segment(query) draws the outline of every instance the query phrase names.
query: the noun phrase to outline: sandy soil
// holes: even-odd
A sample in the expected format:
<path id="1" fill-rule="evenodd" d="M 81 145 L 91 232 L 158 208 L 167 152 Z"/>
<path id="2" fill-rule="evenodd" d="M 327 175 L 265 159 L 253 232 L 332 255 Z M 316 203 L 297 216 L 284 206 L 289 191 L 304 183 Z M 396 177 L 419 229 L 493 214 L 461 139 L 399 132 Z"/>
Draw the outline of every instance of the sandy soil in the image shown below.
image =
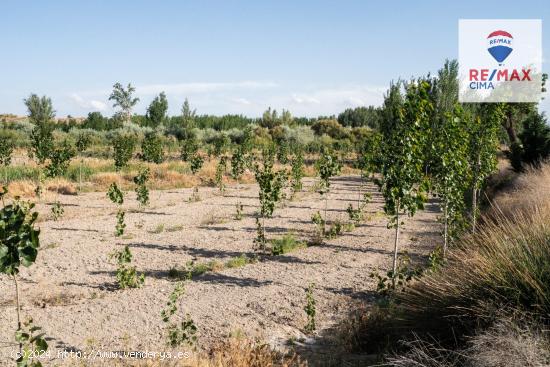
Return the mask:
<path id="1" fill-rule="evenodd" d="M 36 324 L 42 326 L 49 339 L 54 365 L 76 363 L 56 359 L 58 350 L 101 350 L 105 351 L 136 350 L 167 351 L 165 330 L 160 314 L 174 286 L 174 280 L 167 275 L 171 267 L 182 266 L 189 260 L 204 262 L 216 259 L 222 261 L 244 253 L 251 254 L 256 233 L 254 216 L 258 203 L 256 185 L 241 185 L 239 190 L 230 186 L 222 197 L 215 188 L 200 188 L 201 202 L 188 202 L 192 189 L 157 191 L 151 192 L 151 206 L 139 208 L 133 192 L 128 193 L 126 203 L 127 237 L 116 240 L 114 233 L 116 207 L 101 193 L 89 193 L 76 196 L 59 196 L 65 207 L 65 215 L 59 222 L 48 219 L 50 207 L 46 202 L 37 207 L 45 220 L 40 222 L 42 249 L 35 265 L 20 273 L 24 315 L 32 315 Z M 199 329 L 199 347 L 206 348 L 217 339 L 233 334 L 242 334 L 263 339 L 275 346 L 285 345 L 289 339 L 305 337 L 302 331 L 306 323 L 305 306 L 305 289 L 311 281 L 317 285 L 314 292 L 317 303 L 317 324 L 320 335 L 330 329 L 348 312 L 350 300 L 370 300 L 376 284 L 368 275 L 375 270 L 391 266 L 393 231 L 386 228 L 387 219 L 382 215 L 382 199 L 373 186 L 368 185 L 373 201 L 364 209 L 368 218 L 352 231 L 325 243 L 237 268 L 203 274 L 186 283 L 185 292 L 179 303 L 179 314 L 190 313 Z M 272 238 L 293 231 L 297 237 L 309 238 L 314 228 L 310 218 L 313 213 L 326 207 L 323 198 L 307 189 L 313 180 L 306 180 L 305 190 L 298 198 L 275 211 L 274 218 L 267 220 L 268 236 Z M 432 203 L 412 219 L 407 219 L 401 242 L 410 255 L 425 255 L 438 242 L 437 207 Z M 16 324 L 13 283 L 7 276 L 0 276 L 0 365 L 7 364 L 9 348 L 6 343 L 11 342 Z M 117 290 L 115 282 L 116 265 L 107 255 L 127 243 L 134 254 L 133 264 L 146 275 L 145 285 L 141 289 Z M 328 218 L 347 220 L 346 206 L 357 200 L 360 180 L 358 176 L 343 176 L 334 179 L 328 202 Z M 244 205 L 245 217 L 241 220 L 234 220 L 235 204 L 239 198 Z M 159 225 L 165 229 L 157 234 Z"/>

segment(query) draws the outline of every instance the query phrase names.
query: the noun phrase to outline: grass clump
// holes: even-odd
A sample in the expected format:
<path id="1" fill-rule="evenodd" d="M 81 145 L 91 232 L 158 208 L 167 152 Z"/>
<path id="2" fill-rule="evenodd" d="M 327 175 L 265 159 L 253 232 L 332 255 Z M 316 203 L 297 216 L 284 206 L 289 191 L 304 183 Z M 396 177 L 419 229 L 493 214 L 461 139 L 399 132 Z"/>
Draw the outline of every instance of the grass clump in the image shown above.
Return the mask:
<path id="1" fill-rule="evenodd" d="M 253 259 L 248 257 L 246 254 L 241 254 L 240 256 L 231 258 L 231 259 L 225 262 L 225 267 L 228 268 L 235 268 L 242 267 L 254 261 L 253 260 Z"/>
<path id="2" fill-rule="evenodd" d="M 162 233 L 165 229 L 165 228 L 164 224 L 158 224 L 156 227 L 148 231 L 149 233 L 154 234 L 158 234 Z"/>
<path id="3" fill-rule="evenodd" d="M 280 255 L 299 249 L 308 247 L 305 242 L 297 240 L 293 234 L 287 234 L 280 238 L 276 239 L 272 239 L 269 241 L 271 244 L 271 251 L 272 255 Z"/>

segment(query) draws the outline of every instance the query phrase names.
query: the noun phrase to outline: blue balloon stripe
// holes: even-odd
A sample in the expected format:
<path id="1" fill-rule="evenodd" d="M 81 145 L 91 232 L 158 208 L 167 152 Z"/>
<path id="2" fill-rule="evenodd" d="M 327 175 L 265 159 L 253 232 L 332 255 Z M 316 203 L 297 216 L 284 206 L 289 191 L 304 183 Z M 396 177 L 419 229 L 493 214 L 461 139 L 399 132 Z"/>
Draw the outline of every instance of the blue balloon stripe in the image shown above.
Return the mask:
<path id="1" fill-rule="evenodd" d="M 501 63 L 502 62 L 507 58 L 512 51 L 513 49 L 509 47 L 500 45 L 498 46 L 492 47 L 488 49 L 489 52 L 497 62 Z"/>

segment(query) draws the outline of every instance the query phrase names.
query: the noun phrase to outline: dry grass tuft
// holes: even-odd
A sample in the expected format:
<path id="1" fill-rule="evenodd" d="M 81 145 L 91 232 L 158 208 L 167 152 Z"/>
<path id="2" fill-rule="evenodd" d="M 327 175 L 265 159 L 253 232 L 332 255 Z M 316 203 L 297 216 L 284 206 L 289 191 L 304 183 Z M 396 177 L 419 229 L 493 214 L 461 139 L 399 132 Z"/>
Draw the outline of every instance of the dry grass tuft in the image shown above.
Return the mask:
<path id="1" fill-rule="evenodd" d="M 189 359 L 170 361 L 135 362 L 121 361 L 117 366 L 163 367 L 266 367 L 307 367 L 306 363 L 300 360 L 299 356 L 293 355 L 285 355 L 271 349 L 268 345 L 243 339 L 233 339 L 220 343 L 216 346 L 208 353 L 198 353 L 194 355 Z"/>
<path id="2" fill-rule="evenodd" d="M 491 367 L 498 367 L 502 366 L 511 367 L 541 367 L 550 365 L 550 346 L 548 336 L 548 331 L 542 332 L 528 323 L 520 326 L 509 319 L 504 318 L 498 321 L 490 328 L 471 339 L 465 352 L 468 357 L 468 366 Z"/>
<path id="3" fill-rule="evenodd" d="M 550 162 L 538 169 L 530 168 L 524 173 L 520 175 L 512 182 L 511 187 L 506 190 L 495 199 L 490 214 L 500 213 L 510 218 L 515 213 L 520 212 L 527 213 L 541 206 L 550 205 Z"/>
<path id="4" fill-rule="evenodd" d="M 405 292 L 396 293 L 396 302 L 390 307 L 376 309 L 360 327 L 358 339 L 362 348 L 379 351 L 390 346 L 395 346 L 398 341 L 416 334 L 422 337 L 430 335 L 445 345 L 461 342 L 477 328 L 491 326 L 495 320 L 495 310 L 506 309 L 516 312 L 526 312 L 547 320 L 550 310 L 550 197 L 542 198 L 540 192 L 548 189 L 550 169 L 547 165 L 541 172 L 531 171 L 518 181 L 518 190 L 505 201 L 506 207 L 500 212 L 494 212 L 485 221 L 476 234 L 464 237 L 450 253 L 447 265 L 438 272 L 427 274 L 411 285 Z"/>
<path id="5" fill-rule="evenodd" d="M 525 323 L 520 327 L 517 323 L 506 317 L 503 317 L 490 327 L 469 339 L 465 348 L 457 350 L 448 349 L 439 345 L 436 341 L 416 339 L 405 343 L 408 351 L 400 355 L 390 357 L 385 365 L 393 367 L 520 367 L 541 367 L 548 366 L 550 361 L 549 337 L 529 323 Z"/>
<path id="6" fill-rule="evenodd" d="M 76 195 L 77 191 L 75 185 L 71 182 L 65 179 L 61 178 L 57 178 L 46 182 L 46 190 L 58 193 L 64 195 Z"/>
<path id="7" fill-rule="evenodd" d="M 101 188 L 103 190 L 107 189 L 114 181 L 118 185 L 122 185 L 123 179 L 115 172 L 103 172 L 92 175 L 90 179 L 93 184 L 97 187 Z"/>
<path id="8" fill-rule="evenodd" d="M 13 197 L 17 196 L 24 197 L 30 197 L 35 195 L 36 183 L 30 180 L 23 180 L 19 181 L 9 182 L 8 189 L 9 195 Z"/>

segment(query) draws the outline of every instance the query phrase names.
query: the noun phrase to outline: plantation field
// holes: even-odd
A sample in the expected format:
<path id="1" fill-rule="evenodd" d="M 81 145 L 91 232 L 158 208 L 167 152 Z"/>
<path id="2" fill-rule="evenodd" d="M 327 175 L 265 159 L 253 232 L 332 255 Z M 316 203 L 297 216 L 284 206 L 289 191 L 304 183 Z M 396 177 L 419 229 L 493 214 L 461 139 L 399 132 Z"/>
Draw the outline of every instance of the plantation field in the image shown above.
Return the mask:
<path id="1" fill-rule="evenodd" d="M 47 198 L 38 204 L 41 252 L 33 268 L 21 268 L 20 283 L 24 313 L 32 315 L 36 324 L 42 325 L 54 357 L 57 349 L 119 351 L 141 350 L 158 351 L 171 350 L 166 345 L 166 330 L 160 315 L 177 280 L 185 275 L 185 267 L 193 272 L 191 280 L 185 282 L 185 292 L 178 302 L 179 314 L 190 314 L 198 330 L 198 348 L 206 350 L 218 340 L 231 336 L 259 337 L 277 348 L 292 348 L 291 344 L 315 346 L 318 359 L 328 358 L 332 349 L 317 346 L 329 343 L 340 320 L 344 319 L 356 300 L 372 301 L 377 281 L 369 276 L 374 270 L 391 268 L 394 231 L 387 229 L 387 218 L 383 213 L 383 198 L 372 183 L 362 183 L 359 175 L 345 175 L 332 178 L 327 202 L 315 189 L 316 179 L 304 178 L 304 188 L 294 200 L 279 203 L 273 217 L 265 220 L 267 239 L 293 238 L 294 250 L 280 255 L 263 255 L 254 261 L 253 243 L 256 233 L 255 214 L 258 210 L 258 187 L 254 184 L 229 185 L 222 196 L 217 188 L 199 188 L 200 201 L 191 200 L 193 189 L 175 189 L 150 191 L 151 205 L 139 207 L 134 193 L 130 191 L 124 204 L 127 225 L 124 236 L 115 239 L 113 232 L 117 208 L 102 191 L 58 196 L 66 212 L 57 222 L 50 219 L 51 203 Z M 430 201 L 424 210 L 405 220 L 400 242 L 415 263 L 419 263 L 441 238 L 436 204 Z M 307 246 L 316 230 L 310 218 L 315 212 L 327 210 L 327 220 L 348 222 L 347 206 L 351 203 L 355 206 L 365 190 L 373 196 L 364 209 L 364 218 L 353 228 L 347 226 L 340 236 Z M 146 276 L 143 288 L 119 290 L 115 276 L 117 264 L 107 255 L 128 245 L 133 255 L 132 264 Z M 13 283 L 5 277 L 0 279 L 0 340 L 12 340 L 16 318 Z M 314 282 L 313 294 L 316 301 L 316 340 L 303 332 L 307 321 L 305 312 L 306 288 Z M 243 205 L 243 219 L 235 219 L 235 205 L 240 200 Z M 57 364 L 75 365 L 75 360 L 55 360 Z M 176 350 L 191 350 L 183 345 Z"/>

